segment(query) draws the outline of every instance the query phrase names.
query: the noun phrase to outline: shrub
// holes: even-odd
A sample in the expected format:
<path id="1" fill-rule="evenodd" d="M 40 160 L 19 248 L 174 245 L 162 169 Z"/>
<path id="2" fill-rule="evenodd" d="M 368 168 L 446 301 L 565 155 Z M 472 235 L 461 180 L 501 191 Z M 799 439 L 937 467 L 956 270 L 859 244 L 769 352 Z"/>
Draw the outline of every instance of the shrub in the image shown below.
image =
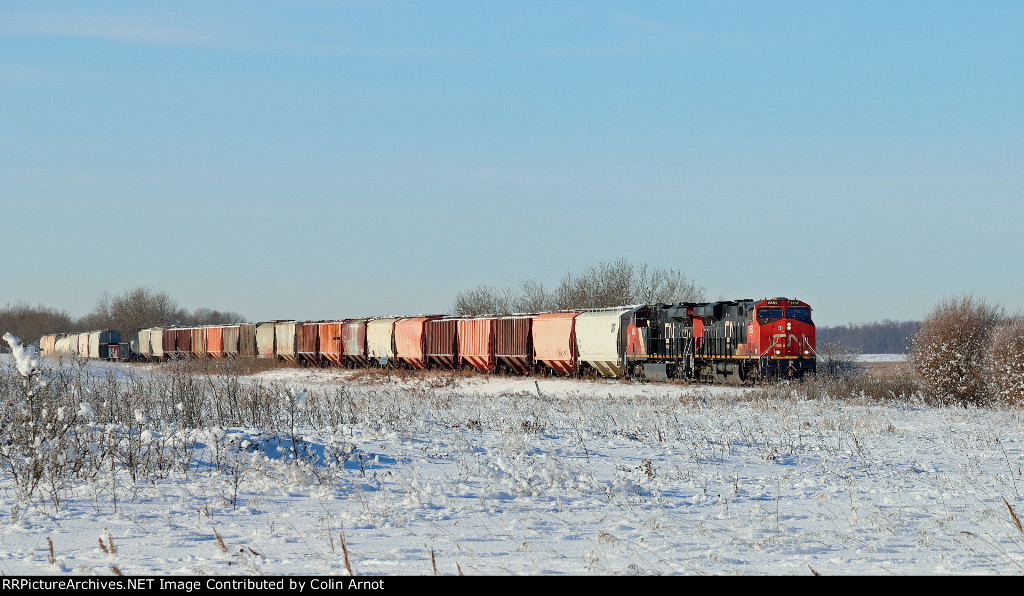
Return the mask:
<path id="1" fill-rule="evenodd" d="M 985 357 L 993 332 L 1004 318 L 1003 309 L 970 296 L 944 300 L 937 304 L 926 317 L 913 340 L 911 359 L 932 398 L 940 403 L 973 404 L 979 405 L 988 401 L 991 395 L 985 376 Z"/>
<path id="2" fill-rule="evenodd" d="M 1005 404 L 1024 405 L 1024 319 L 1018 317 L 1004 322 L 993 331 L 990 342 L 986 351 L 984 372 L 987 379 L 991 395 L 998 401 Z"/>

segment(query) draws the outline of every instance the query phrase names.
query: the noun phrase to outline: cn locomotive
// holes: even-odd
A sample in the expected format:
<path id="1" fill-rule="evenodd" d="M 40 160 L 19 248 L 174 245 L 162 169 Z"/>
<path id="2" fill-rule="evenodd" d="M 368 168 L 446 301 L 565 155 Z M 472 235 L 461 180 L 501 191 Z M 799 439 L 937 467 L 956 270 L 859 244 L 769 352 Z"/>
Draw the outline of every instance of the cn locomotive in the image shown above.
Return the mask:
<path id="1" fill-rule="evenodd" d="M 638 315 L 629 329 L 630 338 L 626 354 L 636 357 L 635 375 L 655 379 L 681 378 L 710 382 L 747 383 L 764 378 L 792 378 L 816 371 L 815 330 L 809 305 L 796 299 L 774 298 L 757 301 L 749 300 L 664 306 L 637 310 Z"/>
<path id="2" fill-rule="evenodd" d="M 276 321 L 219 326 L 142 328 L 131 343 L 119 343 L 107 332 L 80 335 L 91 343 L 88 348 L 75 336 L 47 336 L 40 341 L 44 354 L 70 353 L 93 358 L 161 360 L 180 358 L 270 358 L 317 366 L 437 368 L 451 370 L 466 367 L 485 373 L 576 375 L 585 374 L 656 381 L 683 380 L 717 383 L 748 384 L 770 378 L 797 378 L 816 371 L 815 329 L 809 304 L 795 299 L 769 298 L 697 303 L 655 304 L 513 315 L 377 317 L 315 321 Z M 110 336 L 110 345 L 94 349 L 91 340 Z M 79 341 L 76 347 L 67 345 L 72 337 Z"/>

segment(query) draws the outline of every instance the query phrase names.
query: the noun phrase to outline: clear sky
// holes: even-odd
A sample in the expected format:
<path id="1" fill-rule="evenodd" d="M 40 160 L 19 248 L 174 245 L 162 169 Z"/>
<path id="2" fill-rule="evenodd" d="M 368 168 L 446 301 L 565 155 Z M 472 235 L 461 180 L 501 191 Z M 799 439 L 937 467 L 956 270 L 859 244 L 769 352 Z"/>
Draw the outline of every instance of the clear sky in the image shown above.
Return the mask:
<path id="1" fill-rule="evenodd" d="M 811 303 L 819 325 L 920 318 L 940 299 L 970 293 L 1015 311 L 1024 308 L 1024 3 L 977 1 L 587 1 L 180 1 L 154 2 L 5 0 L 0 9 L 0 303 L 26 301 L 85 315 L 104 291 L 115 294 L 140 285 L 168 292 L 187 308 L 206 307 L 239 312 L 251 320 L 332 318 L 448 311 L 456 292 L 482 284 L 506 286 L 530 277 L 553 286 L 565 272 L 619 257 L 682 270 L 708 289 L 709 299 L 793 296 Z"/>

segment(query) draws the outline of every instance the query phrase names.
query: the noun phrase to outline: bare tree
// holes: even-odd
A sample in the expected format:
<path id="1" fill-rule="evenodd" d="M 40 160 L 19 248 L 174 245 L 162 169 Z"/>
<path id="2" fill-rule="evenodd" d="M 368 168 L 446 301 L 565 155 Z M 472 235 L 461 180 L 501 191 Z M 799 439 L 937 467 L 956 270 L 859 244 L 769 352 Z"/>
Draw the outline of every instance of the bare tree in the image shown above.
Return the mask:
<path id="1" fill-rule="evenodd" d="M 659 267 L 648 269 L 647 263 L 638 266 L 635 278 L 633 293 L 633 302 L 649 304 L 658 303 L 674 304 L 684 302 L 702 302 L 705 298 L 705 289 L 689 278 L 681 271 L 674 269 L 666 269 Z"/>
<path id="2" fill-rule="evenodd" d="M 121 332 L 123 337 L 130 338 L 138 329 L 184 323 L 187 313 L 167 292 L 153 290 L 140 286 L 110 299 L 106 306 L 110 322 L 108 328 L 117 329 Z"/>
<path id="3" fill-rule="evenodd" d="M 704 288 L 691 281 L 681 272 L 675 269 L 651 268 L 645 263 L 638 265 L 621 258 L 614 261 L 601 263 L 587 268 L 579 275 L 566 271 L 555 292 L 558 309 L 599 308 L 635 304 L 693 302 L 704 300 Z"/>
<path id="4" fill-rule="evenodd" d="M 461 291 L 457 294 L 452 307 L 453 314 L 461 316 L 472 316 L 490 314 L 505 314 L 510 312 L 511 293 L 509 289 L 499 289 L 492 286 L 482 285 L 470 290 Z"/>
<path id="5" fill-rule="evenodd" d="M 179 306 L 177 301 L 165 292 L 152 290 L 144 287 L 138 287 L 112 298 L 104 293 L 94 313 L 105 313 L 109 324 L 95 327 L 117 329 L 122 333 L 122 337 L 129 338 L 141 328 L 174 325 L 207 325 L 240 323 L 244 321 L 243 314 L 200 307 L 191 312 Z"/>
<path id="6" fill-rule="evenodd" d="M 58 310 L 41 305 L 31 306 L 26 303 L 22 302 L 12 305 L 7 303 L 0 311 L 0 333 L 9 332 L 22 339 L 24 344 L 38 343 L 41 336 L 48 334 L 61 332 L 69 330 L 73 325 L 73 320 L 67 312 Z"/>
<path id="7" fill-rule="evenodd" d="M 201 307 L 184 316 L 185 324 L 192 325 L 207 325 L 230 324 L 235 324 L 244 322 L 244 317 L 239 313 L 228 311 L 221 311 L 204 307 Z"/>
<path id="8" fill-rule="evenodd" d="M 549 292 L 541 282 L 531 279 L 521 281 L 518 289 L 508 288 L 500 289 L 485 285 L 458 293 L 453 304 L 453 313 L 458 315 L 503 314 L 513 312 L 540 312 L 564 309 L 597 308 L 649 303 L 697 302 L 704 299 L 704 289 L 677 270 L 658 267 L 651 268 L 645 263 L 638 265 L 622 258 L 588 267 L 578 274 L 567 270 L 553 291 Z"/>
<path id="9" fill-rule="evenodd" d="M 528 279 L 520 282 L 520 287 L 519 292 L 512 301 L 511 306 L 511 311 L 519 313 L 527 313 L 542 312 L 556 310 L 553 297 L 547 291 L 542 283 L 532 279 Z"/>
<path id="10" fill-rule="evenodd" d="M 588 267 L 578 275 L 568 271 L 564 274 L 555 291 L 555 299 L 558 309 L 597 308 L 627 304 L 631 303 L 635 267 L 623 258 L 613 262 L 605 262 Z"/>

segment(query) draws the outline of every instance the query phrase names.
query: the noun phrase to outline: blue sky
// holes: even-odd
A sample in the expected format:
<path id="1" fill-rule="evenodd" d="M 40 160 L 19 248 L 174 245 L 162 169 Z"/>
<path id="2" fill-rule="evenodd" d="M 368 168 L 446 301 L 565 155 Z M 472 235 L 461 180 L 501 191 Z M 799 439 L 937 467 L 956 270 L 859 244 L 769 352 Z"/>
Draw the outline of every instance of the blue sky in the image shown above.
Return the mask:
<path id="1" fill-rule="evenodd" d="M 1024 2 L 696 2 L 262 1 L 72 2 L 6 0 L 0 7 L 0 210 L 6 241 L 0 252 L 0 303 L 27 300 L 85 315 L 103 291 L 115 293 L 141 285 L 168 292 L 186 306 L 238 311 L 250 319 L 309 319 L 447 311 L 457 291 L 485 284 L 505 287 L 530 277 L 554 286 L 564 272 L 620 257 L 685 271 L 717 299 L 793 296 L 813 304 L 818 324 L 921 318 L 942 298 L 969 293 L 1016 311 L 1024 308 L 1024 234 Z"/>

